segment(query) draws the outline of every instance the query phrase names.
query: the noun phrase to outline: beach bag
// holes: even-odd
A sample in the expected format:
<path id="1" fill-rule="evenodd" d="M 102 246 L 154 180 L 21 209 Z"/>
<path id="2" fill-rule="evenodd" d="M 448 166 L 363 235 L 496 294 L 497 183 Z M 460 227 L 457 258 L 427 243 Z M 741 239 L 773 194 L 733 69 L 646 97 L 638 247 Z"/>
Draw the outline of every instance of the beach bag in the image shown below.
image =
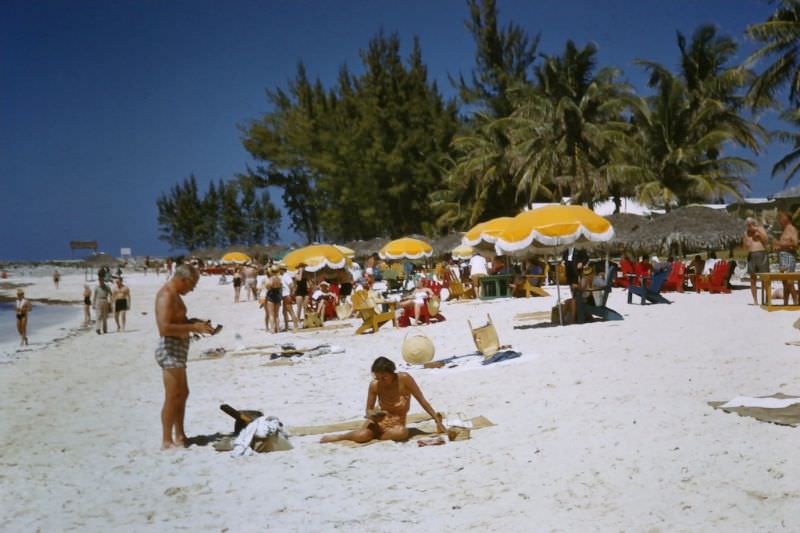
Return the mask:
<path id="1" fill-rule="evenodd" d="M 351 304 L 345 302 L 336 306 L 336 314 L 339 319 L 342 320 L 350 317 L 352 313 L 353 309 Z"/>
<path id="2" fill-rule="evenodd" d="M 572 311 L 574 303 L 572 298 L 565 300 L 561 303 L 562 316 L 564 325 L 569 325 L 573 323 L 573 315 Z M 560 325 L 559 316 L 558 305 L 554 305 L 551 310 L 551 323 L 554 325 Z"/>
<path id="3" fill-rule="evenodd" d="M 315 311 L 310 311 L 306 310 L 304 317 L 303 324 L 303 329 L 322 327 L 323 325 L 319 312 Z"/>
<path id="4" fill-rule="evenodd" d="M 435 318 L 439 314 L 440 306 L 440 301 L 439 297 L 434 296 L 429 298 L 427 302 L 427 307 L 429 314 L 431 318 Z"/>

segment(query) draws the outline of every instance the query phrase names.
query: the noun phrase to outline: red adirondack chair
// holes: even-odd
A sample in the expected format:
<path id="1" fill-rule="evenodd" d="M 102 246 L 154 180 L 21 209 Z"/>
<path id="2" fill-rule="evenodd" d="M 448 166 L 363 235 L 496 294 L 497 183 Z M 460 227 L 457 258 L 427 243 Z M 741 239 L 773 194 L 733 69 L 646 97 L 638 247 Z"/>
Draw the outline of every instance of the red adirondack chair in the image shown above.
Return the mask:
<path id="1" fill-rule="evenodd" d="M 696 289 L 698 293 L 704 290 L 713 293 L 729 293 L 732 291 L 727 286 L 727 281 L 729 266 L 727 262 L 721 260 L 715 264 L 710 274 L 706 276 L 696 276 Z"/>
<path id="2" fill-rule="evenodd" d="M 425 305 L 422 305 L 420 311 L 420 322 L 427 324 L 434 322 L 441 322 L 445 320 L 445 317 L 436 309 L 436 315 L 431 315 L 429 308 L 430 298 L 425 298 Z M 402 312 L 397 321 L 398 327 L 404 328 L 411 325 L 411 321 L 414 317 L 414 301 L 407 301 L 402 307 Z"/>
<path id="3" fill-rule="evenodd" d="M 682 261 L 676 260 L 671 263 L 672 267 L 670 274 L 662 287 L 661 291 L 671 291 L 684 292 L 684 280 L 686 268 Z"/>
<path id="4" fill-rule="evenodd" d="M 620 261 L 620 270 L 617 276 L 614 281 L 614 285 L 617 287 L 622 287 L 627 288 L 632 278 L 629 276 L 634 275 L 634 264 L 630 260 L 626 258 L 622 258 Z"/>

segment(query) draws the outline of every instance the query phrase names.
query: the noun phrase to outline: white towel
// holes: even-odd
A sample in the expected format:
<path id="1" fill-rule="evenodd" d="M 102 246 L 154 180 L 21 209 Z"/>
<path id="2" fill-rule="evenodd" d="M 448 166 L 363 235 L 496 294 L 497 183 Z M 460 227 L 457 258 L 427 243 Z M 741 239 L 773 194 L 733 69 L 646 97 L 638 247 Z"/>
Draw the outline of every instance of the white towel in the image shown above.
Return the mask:
<path id="1" fill-rule="evenodd" d="M 789 407 L 789 406 L 800 403 L 800 398 L 788 398 L 784 399 L 774 398 L 762 398 L 743 396 L 739 396 L 720 406 L 723 408 L 748 407 L 763 408 L 772 408 L 777 409 Z"/>
<path id="2" fill-rule="evenodd" d="M 251 446 L 254 437 L 265 438 L 271 435 L 279 435 L 288 438 L 282 423 L 278 418 L 271 416 L 262 416 L 252 421 L 245 429 L 244 428 L 234 442 L 234 447 L 230 454 L 234 457 L 249 456 L 256 453 Z"/>

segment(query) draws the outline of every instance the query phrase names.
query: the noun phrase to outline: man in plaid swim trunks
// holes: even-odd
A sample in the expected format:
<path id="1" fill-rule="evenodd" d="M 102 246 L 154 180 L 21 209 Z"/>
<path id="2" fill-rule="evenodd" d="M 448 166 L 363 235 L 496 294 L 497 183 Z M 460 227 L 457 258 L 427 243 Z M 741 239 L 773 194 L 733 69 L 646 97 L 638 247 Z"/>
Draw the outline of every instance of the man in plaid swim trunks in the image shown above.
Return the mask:
<path id="1" fill-rule="evenodd" d="M 767 247 L 769 239 L 764 227 L 759 224 L 752 218 L 748 217 L 746 220 L 746 231 L 743 237 L 742 243 L 748 254 L 748 273 L 750 274 L 751 292 L 754 305 L 758 305 L 757 298 L 757 273 L 769 272 L 769 264 L 767 252 Z"/>
<path id="2" fill-rule="evenodd" d="M 778 250 L 779 266 L 780 272 L 795 272 L 796 268 L 796 257 L 795 255 L 798 244 L 798 230 L 793 226 L 790 215 L 784 211 L 780 211 L 778 215 L 778 221 L 783 229 L 780 239 L 776 242 L 774 247 Z M 798 302 L 798 292 L 794 282 L 784 281 L 784 304 L 788 306 L 790 293 L 795 306 Z"/>
<path id="3" fill-rule="evenodd" d="M 156 296 L 155 313 L 160 339 L 155 354 L 156 361 L 162 369 L 165 392 L 164 404 L 161 412 L 162 428 L 162 449 L 181 447 L 185 447 L 187 438 L 183 427 L 186 401 L 189 394 L 186 373 L 186 366 L 189 344 L 189 337 L 192 333 L 211 334 L 213 330 L 210 323 L 187 318 L 185 305 L 181 297 L 194 289 L 199 279 L 199 273 L 193 265 L 182 264 L 176 268 L 174 276 L 162 286 Z"/>

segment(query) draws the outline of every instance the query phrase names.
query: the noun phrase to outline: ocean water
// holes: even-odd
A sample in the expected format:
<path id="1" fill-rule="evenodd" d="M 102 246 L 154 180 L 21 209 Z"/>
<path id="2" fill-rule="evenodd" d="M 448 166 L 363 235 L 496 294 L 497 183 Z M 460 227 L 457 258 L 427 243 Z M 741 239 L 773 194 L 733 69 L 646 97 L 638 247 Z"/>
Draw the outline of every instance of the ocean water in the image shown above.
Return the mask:
<path id="1" fill-rule="evenodd" d="M 62 333 L 57 327 L 62 327 L 70 329 L 80 326 L 83 320 L 83 310 L 81 305 L 54 305 L 38 304 L 34 302 L 28 321 L 28 335 L 30 344 L 48 341 Z M 19 343 L 19 337 L 16 329 L 15 302 L 0 302 L 0 344 Z"/>

